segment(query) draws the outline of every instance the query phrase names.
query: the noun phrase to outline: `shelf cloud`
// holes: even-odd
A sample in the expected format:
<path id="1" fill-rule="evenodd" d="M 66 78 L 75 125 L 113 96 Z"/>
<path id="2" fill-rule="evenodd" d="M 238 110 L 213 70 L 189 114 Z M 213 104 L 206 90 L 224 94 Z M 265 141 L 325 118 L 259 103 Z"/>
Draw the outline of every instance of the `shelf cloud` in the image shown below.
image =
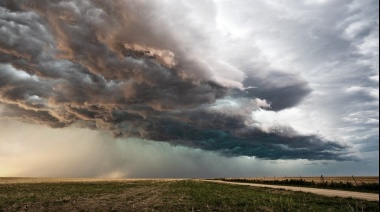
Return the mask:
<path id="1" fill-rule="evenodd" d="M 236 15 L 223 12 L 228 4 L 243 11 L 245 7 L 252 7 L 249 2 L 235 3 L 225 0 L 197 0 L 190 3 L 185 1 L 117 0 L 113 1 L 93 0 L 47 1 L 3 0 L 0 4 L 0 103 L 2 107 L 1 116 L 29 123 L 57 128 L 74 127 L 106 131 L 116 137 L 127 138 L 140 138 L 219 153 L 227 157 L 250 156 L 264 159 L 356 160 L 358 155 L 352 154 L 352 144 L 317 132 L 305 133 L 287 122 L 268 125 L 264 120 L 254 118 L 256 113 L 284 113 L 303 104 L 307 105 L 323 92 L 319 84 L 309 79 L 308 75 L 297 69 L 292 70 L 286 64 L 285 57 L 293 58 L 291 53 L 272 62 L 264 58 L 277 53 L 265 53 L 261 50 L 267 43 L 260 39 L 262 31 L 254 32 L 247 26 L 256 17 L 240 17 L 235 21 L 243 23 L 236 31 L 229 23 Z M 344 36 L 337 38 L 317 26 L 310 31 L 314 37 L 326 36 L 335 46 L 325 45 L 324 52 L 301 52 L 300 60 L 306 55 L 311 58 L 318 56 L 314 61 L 321 61 L 335 53 L 346 61 L 349 56 L 336 53 L 351 46 L 347 40 L 370 39 L 374 32 L 372 23 L 358 22 L 347 27 Z M 366 66 L 370 71 L 366 79 L 376 87 L 352 87 L 345 90 L 346 102 L 359 100 L 370 102 L 377 99 L 378 81 L 372 80 L 379 68 Z M 276 28 L 294 44 L 294 51 L 298 51 L 297 34 L 289 34 L 283 27 Z M 370 51 L 366 52 L 369 42 L 359 44 L 368 61 L 372 61 Z M 317 71 L 309 59 L 302 68 L 309 73 Z M 258 0 L 258 7 L 274 10 L 282 5 L 268 5 Z M 313 1 L 302 6 L 317 10 L 320 5 Z M 371 122 L 378 125 L 378 114 Z M 273 22 L 264 15 L 263 22 Z M 329 63 L 331 70 L 339 63 Z M 353 13 L 355 5 L 346 11 Z M 320 45 L 316 42 L 309 41 L 310 45 Z M 281 54 L 283 45 L 276 48 Z M 263 27 L 257 21 L 256 29 Z M 332 10 L 335 5 L 326 5 Z M 348 78 L 341 82 L 354 81 Z M 289 30 L 296 26 L 288 25 Z M 232 17 L 224 22 L 225 17 Z M 292 0 L 289 7 L 295 4 Z M 277 44 L 274 38 L 272 45 Z"/>

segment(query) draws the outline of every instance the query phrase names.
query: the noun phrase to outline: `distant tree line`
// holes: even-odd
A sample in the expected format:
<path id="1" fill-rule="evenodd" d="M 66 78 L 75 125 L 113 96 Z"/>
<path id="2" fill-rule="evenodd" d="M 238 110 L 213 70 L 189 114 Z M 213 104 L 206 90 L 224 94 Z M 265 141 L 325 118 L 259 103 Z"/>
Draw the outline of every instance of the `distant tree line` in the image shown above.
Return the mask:
<path id="1" fill-rule="evenodd" d="M 219 178 L 218 180 L 228 181 L 231 182 L 254 183 L 260 184 L 279 185 L 293 186 L 308 187 L 317 188 L 334 189 L 339 190 L 356 191 L 360 192 L 379 193 L 379 183 L 367 183 L 363 182 L 357 185 L 352 184 L 354 183 L 348 182 L 343 183 L 342 181 L 336 182 L 332 181 L 328 182 L 328 181 L 321 182 L 307 181 L 303 179 L 297 179 L 275 180 L 271 180 L 249 179 L 231 179 Z"/>

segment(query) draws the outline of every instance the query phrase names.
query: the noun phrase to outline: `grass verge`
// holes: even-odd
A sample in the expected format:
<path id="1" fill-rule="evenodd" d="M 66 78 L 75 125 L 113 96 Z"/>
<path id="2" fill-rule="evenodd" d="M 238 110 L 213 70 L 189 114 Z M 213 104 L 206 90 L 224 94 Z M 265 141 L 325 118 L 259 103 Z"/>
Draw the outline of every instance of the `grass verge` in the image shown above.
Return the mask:
<path id="1" fill-rule="evenodd" d="M 328 189 L 339 190 L 350 191 L 361 192 L 374 193 L 379 194 L 379 183 L 362 183 L 358 185 L 354 185 L 350 182 L 343 183 L 342 181 L 338 182 L 330 181 L 326 181 L 322 183 L 317 183 L 313 181 L 308 181 L 301 179 L 279 180 L 266 180 L 252 179 L 254 180 L 248 179 L 229 179 L 222 178 L 214 180 L 220 180 L 228 182 L 252 183 L 259 184 L 274 185 L 295 186 L 302 187 L 317 188 Z"/>

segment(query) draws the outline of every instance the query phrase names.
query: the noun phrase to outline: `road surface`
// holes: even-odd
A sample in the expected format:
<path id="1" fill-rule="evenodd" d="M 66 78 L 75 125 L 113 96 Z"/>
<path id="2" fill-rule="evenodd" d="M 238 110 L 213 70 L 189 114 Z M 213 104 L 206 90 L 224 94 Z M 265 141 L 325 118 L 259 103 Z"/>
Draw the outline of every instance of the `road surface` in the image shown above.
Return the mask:
<path id="1" fill-rule="evenodd" d="M 204 180 L 210 182 L 221 183 L 237 185 L 244 185 L 258 187 L 264 187 L 269 188 L 282 189 L 294 191 L 308 192 L 320 195 L 329 196 L 335 197 L 333 196 L 335 196 L 347 198 L 352 197 L 350 198 L 361 199 L 371 201 L 375 201 L 379 202 L 379 194 L 367 193 L 358 192 L 344 191 L 339 190 L 321 189 L 316 188 L 298 187 L 289 186 L 267 185 L 261 184 L 245 183 L 231 182 L 216 180 Z"/>

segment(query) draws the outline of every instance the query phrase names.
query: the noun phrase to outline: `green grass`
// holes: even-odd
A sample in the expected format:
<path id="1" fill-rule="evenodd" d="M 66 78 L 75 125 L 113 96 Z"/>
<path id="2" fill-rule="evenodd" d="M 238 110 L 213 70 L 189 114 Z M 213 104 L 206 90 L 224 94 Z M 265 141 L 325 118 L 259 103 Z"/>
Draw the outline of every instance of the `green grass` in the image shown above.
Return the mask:
<path id="1" fill-rule="evenodd" d="M 115 182 L 42 183 L 18 184 L 0 184 L 0 211 L 18 211 L 22 210 L 41 211 L 155 211 L 346 211 L 378 211 L 379 203 L 353 199 L 326 197 L 307 193 L 261 188 L 212 183 L 187 180 L 169 182 L 159 181 Z"/>

